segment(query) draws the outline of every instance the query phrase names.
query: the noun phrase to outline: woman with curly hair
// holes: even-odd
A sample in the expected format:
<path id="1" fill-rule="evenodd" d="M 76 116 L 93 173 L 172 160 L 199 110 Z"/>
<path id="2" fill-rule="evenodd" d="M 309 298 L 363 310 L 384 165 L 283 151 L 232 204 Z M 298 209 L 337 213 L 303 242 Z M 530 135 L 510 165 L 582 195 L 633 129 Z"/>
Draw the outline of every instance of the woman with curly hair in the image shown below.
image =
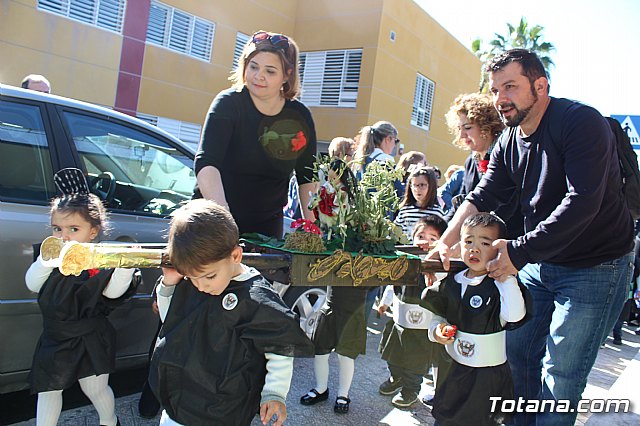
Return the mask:
<path id="1" fill-rule="evenodd" d="M 454 101 L 446 115 L 446 119 L 449 130 L 455 137 L 452 143 L 462 149 L 471 151 L 465 162 L 465 167 L 462 192 L 454 198 L 449 216 L 452 216 L 456 208 L 481 180 L 489 165 L 491 152 L 504 127 L 489 95 L 478 93 L 460 94 Z M 508 238 L 512 239 L 523 234 L 523 219 L 520 213 L 513 208 L 518 203 L 509 203 L 494 212 L 507 223 Z M 446 186 L 442 192 L 447 191 Z"/>

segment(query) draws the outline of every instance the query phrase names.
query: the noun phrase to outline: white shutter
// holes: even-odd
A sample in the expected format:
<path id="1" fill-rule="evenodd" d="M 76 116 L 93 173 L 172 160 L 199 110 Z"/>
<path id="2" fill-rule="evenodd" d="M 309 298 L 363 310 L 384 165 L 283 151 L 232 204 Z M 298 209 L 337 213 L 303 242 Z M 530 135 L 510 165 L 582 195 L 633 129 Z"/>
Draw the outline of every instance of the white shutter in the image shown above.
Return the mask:
<path id="1" fill-rule="evenodd" d="M 191 17 L 187 14 L 174 8 L 173 10 L 169 34 L 168 47 L 182 53 L 187 53 L 190 39 L 191 28 Z"/>
<path id="2" fill-rule="evenodd" d="M 124 19 L 124 1 L 120 0 L 100 0 L 97 13 L 97 25 L 100 27 L 109 29 L 113 31 L 120 32 L 122 28 Z"/>
<path id="3" fill-rule="evenodd" d="M 242 54 L 244 47 L 249 40 L 250 36 L 241 32 L 237 32 L 234 50 L 234 54 L 232 66 L 232 70 L 235 70 L 238 65 L 239 60 Z"/>
<path id="4" fill-rule="evenodd" d="M 38 9 L 47 11 L 81 22 L 116 32 L 121 33 L 124 19 L 124 8 L 125 0 L 38 0 Z"/>
<path id="5" fill-rule="evenodd" d="M 310 106 L 356 107 L 359 82 L 359 78 L 361 66 L 362 50 L 341 50 L 301 53 L 301 70 L 302 94 L 301 101 Z"/>
<path id="6" fill-rule="evenodd" d="M 211 56 L 212 44 L 214 29 L 214 24 L 206 21 L 199 18 L 195 18 L 192 41 L 191 50 L 192 55 L 207 61 L 209 61 Z"/>
<path id="7" fill-rule="evenodd" d="M 430 120 L 435 89 L 435 84 L 430 80 L 420 74 L 417 74 L 416 81 L 416 86 L 414 94 L 414 99 L 411 118 L 411 124 L 422 128 L 429 131 L 430 125 Z"/>
<path id="8" fill-rule="evenodd" d="M 94 23 L 94 17 L 96 14 L 96 0 L 71 0 L 69 7 L 69 17 L 76 20 L 87 23 Z"/>
<path id="9" fill-rule="evenodd" d="M 68 17 L 69 5 L 68 0 L 38 0 L 38 9 L 44 10 Z"/>
<path id="10" fill-rule="evenodd" d="M 168 7 L 152 1 L 150 9 L 149 21 L 147 31 L 147 41 L 164 46 L 167 32 L 169 13 L 170 11 Z"/>
<path id="11" fill-rule="evenodd" d="M 147 33 L 147 41 L 202 60 L 210 61 L 214 34 L 215 24 L 211 22 L 177 9 L 152 0 Z"/>
<path id="12" fill-rule="evenodd" d="M 324 70 L 325 58 L 325 52 L 308 52 L 303 55 L 305 55 L 304 76 L 303 80 L 301 101 L 309 106 L 320 106 L 321 104 L 322 82 Z"/>

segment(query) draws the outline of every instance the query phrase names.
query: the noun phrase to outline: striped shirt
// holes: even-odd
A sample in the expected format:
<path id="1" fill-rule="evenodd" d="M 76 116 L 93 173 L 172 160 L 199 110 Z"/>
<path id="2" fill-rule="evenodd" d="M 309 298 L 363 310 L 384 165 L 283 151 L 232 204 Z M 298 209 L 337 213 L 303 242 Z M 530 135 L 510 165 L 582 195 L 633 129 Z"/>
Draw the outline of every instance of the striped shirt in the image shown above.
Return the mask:
<path id="1" fill-rule="evenodd" d="M 402 227 L 403 233 L 410 238 L 415 223 L 421 218 L 428 215 L 435 215 L 445 220 L 445 214 L 442 208 L 437 203 L 424 209 L 413 205 L 404 205 L 399 211 L 394 221 L 394 223 Z"/>

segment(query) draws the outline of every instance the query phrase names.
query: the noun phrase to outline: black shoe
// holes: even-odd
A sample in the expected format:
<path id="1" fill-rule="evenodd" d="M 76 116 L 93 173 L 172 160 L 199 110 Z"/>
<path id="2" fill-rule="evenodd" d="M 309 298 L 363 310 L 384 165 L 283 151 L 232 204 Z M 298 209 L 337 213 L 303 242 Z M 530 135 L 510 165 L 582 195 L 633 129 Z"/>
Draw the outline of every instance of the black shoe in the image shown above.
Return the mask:
<path id="1" fill-rule="evenodd" d="M 349 405 L 351 401 L 349 397 L 338 396 L 334 405 L 334 412 L 340 414 L 344 414 L 348 413 L 349 409 Z"/>
<path id="2" fill-rule="evenodd" d="M 422 401 L 425 405 L 432 406 L 433 406 L 434 398 L 434 396 L 425 396 L 422 400 Z"/>
<path id="3" fill-rule="evenodd" d="M 613 344 L 616 345 L 622 345 L 622 339 L 620 338 L 614 338 L 613 340 Z"/>
<path id="4" fill-rule="evenodd" d="M 153 393 L 148 383 L 145 383 L 144 387 L 142 391 L 138 405 L 138 409 L 140 417 L 147 419 L 153 419 L 157 415 L 160 408 L 160 404 Z"/>
<path id="5" fill-rule="evenodd" d="M 307 406 L 312 405 L 327 400 L 329 393 L 327 388 L 324 393 L 320 393 L 315 389 L 311 389 L 307 394 L 303 395 L 300 399 L 300 403 Z"/>
<path id="6" fill-rule="evenodd" d="M 401 391 L 394 396 L 391 402 L 395 407 L 400 408 L 407 408 L 411 406 L 418 401 L 418 394 L 414 392 L 407 392 Z"/>
<path id="7" fill-rule="evenodd" d="M 379 386 L 379 393 L 382 395 L 392 395 L 398 392 L 398 390 L 402 388 L 402 378 L 392 381 L 391 377 Z"/>

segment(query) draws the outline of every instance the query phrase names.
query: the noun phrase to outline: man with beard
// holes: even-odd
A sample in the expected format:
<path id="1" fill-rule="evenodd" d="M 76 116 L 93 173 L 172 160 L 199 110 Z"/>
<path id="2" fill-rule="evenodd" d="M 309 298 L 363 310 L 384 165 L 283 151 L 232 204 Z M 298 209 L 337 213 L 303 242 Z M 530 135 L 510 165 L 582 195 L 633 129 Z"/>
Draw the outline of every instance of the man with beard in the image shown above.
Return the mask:
<path id="1" fill-rule="evenodd" d="M 631 277 L 633 257 L 633 223 L 624 198 L 614 138 L 607 122 L 595 109 L 579 103 L 550 97 L 548 80 L 543 65 L 535 53 L 522 49 L 513 49 L 495 56 L 485 67 L 490 79 L 490 88 L 495 106 L 507 128 L 492 153 L 488 170 L 483 179 L 458 210 L 431 256 L 442 260 L 447 269 L 449 264 L 449 247 L 457 242 L 461 224 L 467 216 L 480 211 L 491 211 L 511 200 L 513 191 L 518 191 L 519 208 L 525 218 L 525 234 L 514 240 L 498 240 L 493 243 L 499 250 L 496 258 L 487 265 L 490 277 L 500 280 L 507 275 L 516 273 L 532 294 L 534 304 L 529 322 L 508 334 L 507 355 L 512 371 L 516 398 L 521 397 L 527 400 L 550 400 L 549 406 L 559 400 L 569 401 L 570 407 L 575 408 L 582 393 L 599 348 L 619 315 Z M 522 413 L 516 419 L 516 424 L 573 425 L 577 415 L 574 409 L 574 413 Z M 551 123 L 561 123 L 561 140 L 556 141 L 551 138 Z"/>

